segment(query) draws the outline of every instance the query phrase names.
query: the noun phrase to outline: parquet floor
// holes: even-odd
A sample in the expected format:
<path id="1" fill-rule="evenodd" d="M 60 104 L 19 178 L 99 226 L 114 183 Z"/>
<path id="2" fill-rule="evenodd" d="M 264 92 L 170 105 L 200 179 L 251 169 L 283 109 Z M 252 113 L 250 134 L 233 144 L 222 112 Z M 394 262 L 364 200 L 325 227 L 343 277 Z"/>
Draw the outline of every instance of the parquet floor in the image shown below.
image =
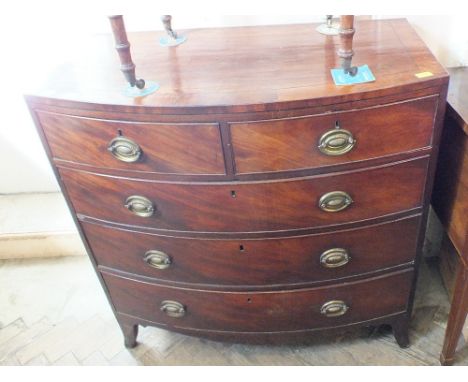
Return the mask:
<path id="1" fill-rule="evenodd" d="M 434 264 L 424 263 L 418 285 L 414 315 L 410 335 L 412 347 L 402 350 L 397 346 L 390 331 L 385 329 L 372 332 L 366 329 L 330 336 L 318 336 L 308 346 L 256 346 L 220 343 L 188 337 L 153 328 L 140 328 L 139 346 L 132 350 L 126 350 L 118 327 L 88 259 L 84 257 L 0 261 L 0 365 L 438 365 L 438 358 L 442 343 L 448 310 L 447 297 L 436 268 Z M 468 365 L 468 346 L 461 341 L 461 348 L 457 361 L 458 365 Z"/>

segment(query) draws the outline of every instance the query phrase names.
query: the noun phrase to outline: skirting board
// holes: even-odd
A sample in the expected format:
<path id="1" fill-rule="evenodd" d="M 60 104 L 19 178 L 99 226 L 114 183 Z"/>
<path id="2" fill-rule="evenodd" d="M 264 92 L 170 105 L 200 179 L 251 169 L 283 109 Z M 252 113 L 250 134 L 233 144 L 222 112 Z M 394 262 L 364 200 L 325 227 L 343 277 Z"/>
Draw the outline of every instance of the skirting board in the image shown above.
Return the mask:
<path id="1" fill-rule="evenodd" d="M 84 255 L 86 252 L 69 211 L 61 193 L 36 193 L 0 195 L 0 259 L 31 258 Z"/>
<path id="2" fill-rule="evenodd" d="M 85 249 L 77 232 L 48 232 L 36 233 L 24 233 L 0 235 L 0 259 L 36 258 L 45 257 L 70 256 L 78 256 L 86 254 Z"/>

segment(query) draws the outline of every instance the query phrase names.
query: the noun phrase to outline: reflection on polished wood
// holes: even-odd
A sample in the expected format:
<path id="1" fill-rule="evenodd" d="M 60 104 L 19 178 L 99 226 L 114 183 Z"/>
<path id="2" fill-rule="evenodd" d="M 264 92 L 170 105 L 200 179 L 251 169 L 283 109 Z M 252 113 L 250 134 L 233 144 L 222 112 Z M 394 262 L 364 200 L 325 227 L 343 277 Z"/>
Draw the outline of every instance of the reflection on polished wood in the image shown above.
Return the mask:
<path id="1" fill-rule="evenodd" d="M 66 63 L 53 74 L 41 90 L 33 93 L 61 100 L 59 104 L 70 105 L 70 101 L 103 104 L 94 106 L 101 110 L 106 105 L 151 106 L 156 109 L 150 112 L 169 112 L 186 113 L 188 109 L 196 113 L 205 113 L 235 111 L 257 111 L 333 104 L 339 102 L 352 101 L 444 84 L 446 73 L 405 19 L 375 21 L 371 20 L 356 21 L 355 26 L 353 65 L 368 64 L 376 78 L 375 82 L 345 87 L 335 86 L 330 73 L 331 63 L 338 60 L 336 49 L 329 49 L 330 41 L 334 41 L 333 45 L 339 46 L 339 36 L 323 36 L 315 31 L 315 26 L 310 24 L 198 29 L 184 31 L 191 41 L 171 49 L 159 46 L 158 40 L 166 31 L 128 33 L 132 46 L 132 55 L 140 77 L 157 80 L 161 87 L 155 94 L 133 100 L 120 93 L 124 83 L 111 35 L 98 35 L 90 44 L 90 49 L 80 62 Z M 415 73 L 431 71 L 434 76 L 422 80 L 415 77 Z"/>
<path id="2" fill-rule="evenodd" d="M 96 57 L 61 67 L 43 91 L 27 98 L 42 140 L 123 333 L 127 347 L 136 346 L 137 326 L 161 326 L 172 331 L 226 340 L 272 343 L 297 341 L 316 336 L 317 332 L 386 324 L 392 326 L 396 342 L 403 348 L 409 346 L 409 327 L 449 77 L 405 20 L 357 21 L 353 65 L 369 64 L 376 77 L 376 82 L 342 87 L 334 85 L 329 71 L 337 60 L 335 42 L 316 32 L 312 24 L 189 30 L 187 43 L 168 49 L 157 44 L 161 31 L 130 34 L 138 72 L 146 78 L 157 78 L 162 88 L 158 92 L 138 99 L 123 98 L 115 53 L 107 36 L 96 38 Z M 163 269 L 150 266 L 145 259 L 150 252 L 170 261 Z M 332 252 L 339 267 L 324 268 L 321 256 Z M 108 146 L 118 136 L 121 143 L 120 158 Z M 432 72 L 430 77 L 417 78 L 418 72 Z"/>

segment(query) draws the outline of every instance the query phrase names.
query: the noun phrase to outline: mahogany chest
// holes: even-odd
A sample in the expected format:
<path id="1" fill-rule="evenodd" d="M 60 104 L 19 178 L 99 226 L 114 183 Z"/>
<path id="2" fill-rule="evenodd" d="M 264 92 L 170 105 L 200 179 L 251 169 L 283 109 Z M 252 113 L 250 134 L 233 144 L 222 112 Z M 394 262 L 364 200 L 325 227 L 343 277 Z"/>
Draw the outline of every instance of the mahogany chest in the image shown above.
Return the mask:
<path id="1" fill-rule="evenodd" d="M 321 330 L 367 325 L 391 324 L 399 345 L 408 346 L 407 334 L 445 105 L 448 75 L 405 20 L 359 21 L 356 26 L 354 65 L 368 64 L 377 81 L 353 86 L 335 86 L 329 70 L 338 66 L 337 37 L 319 35 L 312 24 L 187 30 L 187 42 L 176 47 L 161 47 L 157 42 L 163 32 L 130 33 L 133 56 L 140 77 L 159 82 L 160 90 L 146 97 L 128 98 L 121 93 L 124 84 L 111 36 L 97 36 L 84 59 L 62 65 L 42 89 L 25 97 L 46 150 L 90 256 L 124 334 L 127 346 L 135 346 L 138 325 L 152 325 L 196 336 L 237 341 L 265 341 L 301 339 Z"/>

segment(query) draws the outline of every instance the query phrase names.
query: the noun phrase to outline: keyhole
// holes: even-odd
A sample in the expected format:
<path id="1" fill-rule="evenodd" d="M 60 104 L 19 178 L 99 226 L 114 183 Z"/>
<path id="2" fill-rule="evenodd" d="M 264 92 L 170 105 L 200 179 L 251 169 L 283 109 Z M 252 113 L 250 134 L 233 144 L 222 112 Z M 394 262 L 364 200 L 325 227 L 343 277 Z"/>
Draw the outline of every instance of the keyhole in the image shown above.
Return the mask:
<path id="1" fill-rule="evenodd" d="M 335 127 L 336 129 L 340 129 L 340 124 L 338 120 L 336 120 L 335 123 Z"/>
<path id="2" fill-rule="evenodd" d="M 232 198 L 236 198 L 236 191 L 232 190 L 231 192 L 231 196 Z"/>
<path id="3" fill-rule="evenodd" d="M 247 302 L 250 303 L 251 303 L 251 298 L 247 298 Z"/>
<path id="4" fill-rule="evenodd" d="M 241 244 L 240 246 L 239 244 L 239 248 L 240 252 L 244 252 L 245 251 L 244 247 L 245 246 Z"/>
<path id="5" fill-rule="evenodd" d="M 122 130 L 120 129 L 117 130 L 119 136 L 120 136 L 124 135 L 122 134 Z"/>

